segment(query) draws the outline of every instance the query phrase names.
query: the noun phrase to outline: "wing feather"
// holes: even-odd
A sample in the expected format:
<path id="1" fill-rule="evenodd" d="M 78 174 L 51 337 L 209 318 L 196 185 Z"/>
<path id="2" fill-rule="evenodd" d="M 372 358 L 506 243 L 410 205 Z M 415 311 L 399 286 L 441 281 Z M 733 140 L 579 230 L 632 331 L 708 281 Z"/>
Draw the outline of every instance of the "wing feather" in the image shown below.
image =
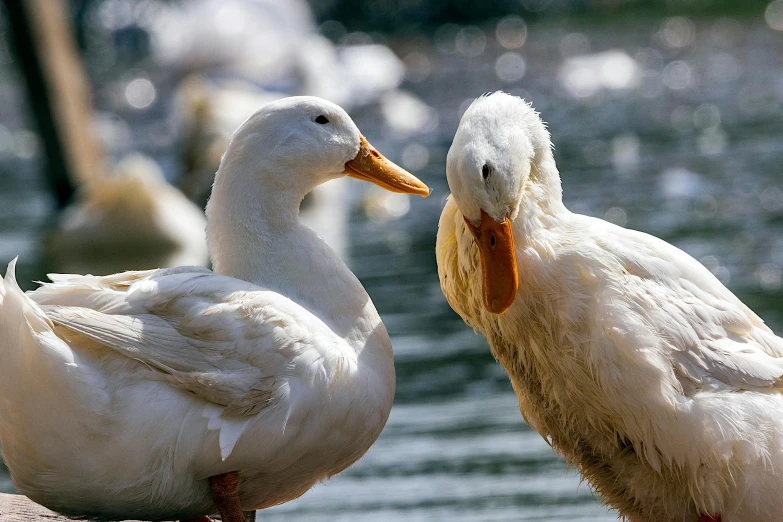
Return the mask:
<path id="1" fill-rule="evenodd" d="M 244 417 L 256 414 L 274 402 L 277 390 L 285 385 L 291 362 L 315 343 L 315 337 L 333 342 L 334 334 L 310 313 L 281 295 L 239 280 L 215 274 L 205 269 L 181 267 L 176 269 L 128 273 L 104 277 L 57 275 L 54 281 L 31 294 L 54 323 L 126 356 L 142 362 L 171 384 L 223 408 L 222 415 Z"/>
<path id="2" fill-rule="evenodd" d="M 684 252 L 653 236 L 603 223 L 601 228 L 610 228 L 613 234 L 597 234 L 593 236 L 606 238 L 603 248 L 615 255 L 626 276 L 617 294 L 627 301 L 632 300 L 641 325 L 667 346 L 671 364 L 680 377 L 688 381 L 685 387 L 695 390 L 727 385 L 737 390 L 752 390 L 779 388 L 783 385 L 783 340 L 772 333 L 762 320 L 735 296 L 706 268 Z"/>

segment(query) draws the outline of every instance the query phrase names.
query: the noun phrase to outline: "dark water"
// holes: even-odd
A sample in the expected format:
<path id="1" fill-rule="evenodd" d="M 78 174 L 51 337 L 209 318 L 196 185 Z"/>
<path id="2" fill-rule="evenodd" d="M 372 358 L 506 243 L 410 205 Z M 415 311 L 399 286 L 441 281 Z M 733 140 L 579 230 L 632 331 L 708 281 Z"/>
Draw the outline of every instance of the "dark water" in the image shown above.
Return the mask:
<path id="1" fill-rule="evenodd" d="M 406 87 L 434 109 L 427 132 L 405 133 L 393 129 L 377 107 L 354 112 L 355 120 L 372 142 L 392 159 L 424 164 L 416 173 L 435 190 L 429 200 L 411 199 L 409 212 L 395 220 L 368 219 L 364 186 L 352 185 L 349 231 L 349 263 L 369 291 L 394 341 L 398 378 L 396 402 L 386 430 L 368 454 L 353 467 L 294 502 L 263 512 L 263 520 L 408 520 L 413 521 L 616 520 L 521 418 L 506 375 L 491 357 L 483 339 L 471 332 L 449 308 L 439 289 L 434 256 L 434 243 L 438 216 L 448 191 L 444 173 L 445 155 L 467 99 L 500 88 L 530 99 L 550 125 L 567 206 L 576 211 L 605 218 L 667 239 L 703 262 L 777 331 L 783 330 L 781 271 L 783 264 L 783 33 L 773 31 L 761 16 L 753 19 L 649 19 L 599 25 L 554 20 L 528 27 L 527 42 L 517 50 L 511 34 L 501 38 L 511 49 L 498 44 L 495 24 L 474 28 L 442 27 L 432 39 L 390 42 L 413 68 Z M 18 130 L 30 127 L 13 109 L 19 87 L 5 64 L 0 81 L 0 170 L 0 262 L 20 254 L 20 280 L 41 278 L 40 229 L 53 208 L 31 160 L 16 152 L 27 137 Z M 567 57 L 616 50 L 590 63 L 576 61 L 562 70 Z"/>

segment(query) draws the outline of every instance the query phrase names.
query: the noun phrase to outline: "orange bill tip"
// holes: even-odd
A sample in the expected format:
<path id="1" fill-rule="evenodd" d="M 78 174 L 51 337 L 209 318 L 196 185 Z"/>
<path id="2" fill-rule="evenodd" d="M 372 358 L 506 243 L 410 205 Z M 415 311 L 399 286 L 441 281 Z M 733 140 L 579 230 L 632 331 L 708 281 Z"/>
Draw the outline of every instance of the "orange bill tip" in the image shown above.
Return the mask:
<path id="1" fill-rule="evenodd" d="M 418 195 L 426 197 L 431 193 L 429 187 L 404 169 L 387 159 L 374 148 L 364 137 L 360 134 L 360 148 L 355 158 L 345 164 L 345 174 L 351 177 L 373 183 L 392 192 Z"/>
<path id="2" fill-rule="evenodd" d="M 479 249 L 482 272 L 482 291 L 485 308 L 492 313 L 501 314 L 509 308 L 515 299 L 518 289 L 518 272 L 513 234 L 510 220 L 506 217 L 503 222 L 498 222 L 493 219 L 482 209 L 481 214 L 481 220 L 478 226 L 474 226 L 465 218 L 466 224 L 473 235 Z"/>

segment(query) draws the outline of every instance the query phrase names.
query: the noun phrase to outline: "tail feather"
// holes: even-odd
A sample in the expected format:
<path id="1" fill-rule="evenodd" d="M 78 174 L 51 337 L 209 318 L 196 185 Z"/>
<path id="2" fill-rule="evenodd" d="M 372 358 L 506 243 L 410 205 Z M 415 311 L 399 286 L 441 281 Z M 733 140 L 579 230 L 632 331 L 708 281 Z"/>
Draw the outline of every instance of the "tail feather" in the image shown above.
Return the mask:
<path id="1" fill-rule="evenodd" d="M 9 384 L 8 379 L 11 373 L 19 370 L 21 361 L 19 351 L 20 340 L 28 323 L 25 316 L 24 303 L 25 297 L 17 283 L 15 275 L 16 262 L 18 258 L 14 258 L 9 264 L 5 276 L 2 280 L 0 291 L 2 298 L 0 305 L 0 372 L 3 378 L 0 387 L 4 384 Z"/>
<path id="2" fill-rule="evenodd" d="M 0 279 L 0 307 L 2 307 L 7 290 L 7 286 L 10 284 L 16 284 L 15 270 L 17 261 L 18 261 L 18 256 L 9 262 L 7 269 L 5 278 Z"/>
<path id="3" fill-rule="evenodd" d="M 2 310 L 2 306 L 4 301 L 4 297 L 6 293 L 6 288 L 5 278 L 0 279 L 0 310 Z M 9 264 L 7 270 L 6 275 L 13 273 L 15 277 L 15 268 L 16 262 L 18 258 L 14 258 Z"/>
<path id="4" fill-rule="evenodd" d="M 0 279 L 0 440 L 3 457 L 14 476 L 14 481 L 21 492 L 39 491 L 48 479 L 46 474 L 29 471 L 49 469 L 62 453 L 61 445 L 45 443 L 51 439 L 51 433 L 59 433 L 67 424 L 95 422 L 90 411 L 103 411 L 108 400 L 102 396 L 101 381 L 90 372 L 78 367 L 74 354 L 65 341 L 57 337 L 53 325 L 41 308 L 24 293 L 17 283 L 15 275 L 16 258 L 9 265 L 4 278 Z"/>
<path id="5" fill-rule="evenodd" d="M 58 364 L 73 364 L 73 354 L 66 344 L 55 337 L 54 325 L 39 305 L 29 298 L 18 285 L 15 273 L 17 257 L 9 263 L 0 291 L 2 298 L 0 302 L 0 366 L 8 367 L 9 363 L 23 364 L 21 360 L 28 360 L 36 357 L 41 350 L 48 356 L 55 356 Z M 6 372 L 0 367 L 0 375 Z M 22 367 L 17 366 L 17 370 L 21 371 Z"/>
<path id="6" fill-rule="evenodd" d="M 68 397 L 68 403 L 88 408 L 99 402 L 107 401 L 103 388 L 104 383 L 99 373 L 90 370 L 89 364 L 83 364 L 65 341 L 57 336 L 54 325 L 40 306 L 21 290 L 15 278 L 16 258 L 8 266 L 5 277 L 0 280 L 0 314 L 0 434 L 3 430 L 2 422 L 17 419 L 13 424 L 30 424 L 30 417 L 36 415 L 49 415 L 53 419 L 68 412 L 52 414 L 51 408 L 61 408 L 61 399 Z M 46 425 L 50 421 L 41 421 L 41 425 Z"/>

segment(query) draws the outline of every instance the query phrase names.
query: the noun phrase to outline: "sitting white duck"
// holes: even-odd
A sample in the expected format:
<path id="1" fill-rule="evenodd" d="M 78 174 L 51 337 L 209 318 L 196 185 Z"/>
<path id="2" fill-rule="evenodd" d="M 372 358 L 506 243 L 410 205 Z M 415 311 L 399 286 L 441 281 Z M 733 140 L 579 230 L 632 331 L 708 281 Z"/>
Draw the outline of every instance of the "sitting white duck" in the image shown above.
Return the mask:
<path id="1" fill-rule="evenodd" d="M 244 521 L 242 510 L 260 509 L 297 498 L 317 483 L 341 471 L 361 457 L 379 436 L 389 414 L 396 385 L 392 349 L 386 330 L 362 285 L 325 243 L 299 222 L 297 212 L 303 196 L 318 184 L 347 174 L 395 191 L 426 196 L 427 186 L 374 151 L 342 108 L 318 98 L 296 97 L 270 103 L 248 119 L 234 134 L 221 163 L 208 209 L 208 240 L 215 271 L 194 267 L 119 273 L 107 276 L 52 275 L 52 282 L 25 296 L 16 284 L 13 261 L 0 288 L 0 445 L 18 491 L 55 511 L 90 518 L 193 519 L 219 511 L 226 522 Z"/>
<path id="2" fill-rule="evenodd" d="M 485 335 L 495 356 L 508 372 L 524 418 L 570 463 L 575 465 L 608 505 L 632 522 L 773 522 L 783 518 L 783 341 L 696 260 L 660 239 L 569 211 L 562 204 L 560 180 L 547 130 L 536 112 L 523 100 L 500 92 L 477 99 L 463 116 L 447 158 L 447 177 L 452 193 L 441 216 L 437 240 L 437 258 L 441 287 L 449 303 L 468 324 Z"/>
<path id="3" fill-rule="evenodd" d="M 48 266 L 57 271 L 107 274 L 131 268 L 142 269 L 188 265 L 207 266 L 209 262 L 205 233 L 206 220 L 203 211 L 167 182 L 158 164 L 150 158 L 134 152 L 123 158 L 109 175 L 97 177 L 79 188 L 76 201 L 67 207 L 60 216 L 57 227 L 48 234 L 44 243 Z"/>

